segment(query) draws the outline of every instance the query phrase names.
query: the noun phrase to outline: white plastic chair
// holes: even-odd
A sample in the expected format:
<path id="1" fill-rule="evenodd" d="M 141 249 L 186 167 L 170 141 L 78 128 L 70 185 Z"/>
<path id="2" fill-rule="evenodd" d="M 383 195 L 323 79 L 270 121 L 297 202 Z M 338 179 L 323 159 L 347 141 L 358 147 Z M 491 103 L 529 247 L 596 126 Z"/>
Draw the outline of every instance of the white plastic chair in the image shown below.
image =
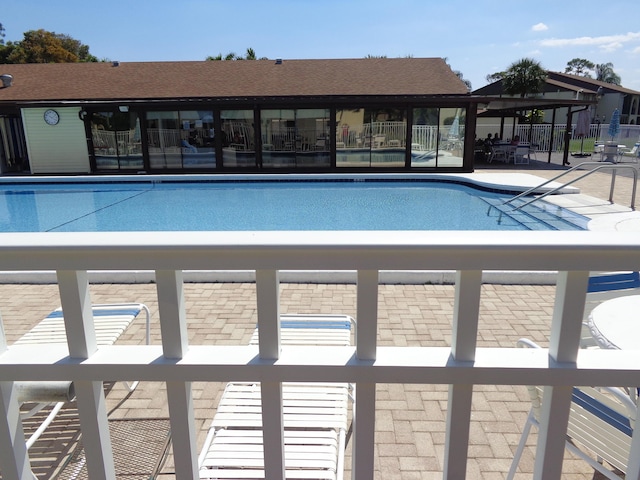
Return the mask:
<path id="1" fill-rule="evenodd" d="M 513 153 L 514 164 L 529 164 L 530 159 L 529 154 L 530 150 L 528 146 L 516 146 Z"/>
<path id="2" fill-rule="evenodd" d="M 636 406 L 626 392 L 616 387 L 574 387 L 570 409 L 565 447 L 574 454 L 587 462 L 596 470 L 609 479 L 618 480 L 623 478 L 628 464 L 632 438 L 637 412 Z M 529 434 L 532 426 L 539 427 L 540 408 L 542 404 L 543 388 L 535 386 L 527 386 L 533 406 L 530 411 L 507 478 L 511 480 L 515 474 Z M 520 339 L 517 343 L 518 347 L 541 348 L 529 339 Z"/>

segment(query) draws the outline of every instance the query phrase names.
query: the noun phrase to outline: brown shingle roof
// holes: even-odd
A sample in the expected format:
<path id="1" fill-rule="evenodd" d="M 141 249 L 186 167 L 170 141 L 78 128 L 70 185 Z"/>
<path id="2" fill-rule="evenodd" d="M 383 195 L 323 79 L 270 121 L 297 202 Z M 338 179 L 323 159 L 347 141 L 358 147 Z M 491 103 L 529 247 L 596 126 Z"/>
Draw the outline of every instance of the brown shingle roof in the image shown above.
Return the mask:
<path id="1" fill-rule="evenodd" d="M 0 73 L 13 75 L 13 86 L 0 89 L 0 102 L 80 100 L 212 98 L 347 95 L 453 95 L 468 93 L 465 86 L 441 58 L 403 58 L 391 59 L 290 60 L 284 60 L 279 64 L 272 60 L 237 61 L 159 62 L 123 62 L 116 66 L 111 63 L 19 64 L 0 65 Z"/>

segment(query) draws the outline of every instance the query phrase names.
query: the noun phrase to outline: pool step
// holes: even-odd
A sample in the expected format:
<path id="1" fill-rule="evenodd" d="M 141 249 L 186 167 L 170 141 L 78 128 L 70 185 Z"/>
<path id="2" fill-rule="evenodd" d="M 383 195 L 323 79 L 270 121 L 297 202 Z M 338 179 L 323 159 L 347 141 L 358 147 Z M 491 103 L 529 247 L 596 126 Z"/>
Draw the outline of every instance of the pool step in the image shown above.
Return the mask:
<path id="1" fill-rule="evenodd" d="M 587 218 L 543 201 L 536 202 L 536 205 L 529 205 L 520 209 L 515 209 L 530 200 L 528 198 L 518 199 L 508 204 L 504 204 L 504 200 L 497 198 L 485 198 L 485 200 L 490 206 L 487 212 L 487 216 L 496 216 L 498 223 L 511 222 L 515 222 L 530 230 L 586 230 Z"/>

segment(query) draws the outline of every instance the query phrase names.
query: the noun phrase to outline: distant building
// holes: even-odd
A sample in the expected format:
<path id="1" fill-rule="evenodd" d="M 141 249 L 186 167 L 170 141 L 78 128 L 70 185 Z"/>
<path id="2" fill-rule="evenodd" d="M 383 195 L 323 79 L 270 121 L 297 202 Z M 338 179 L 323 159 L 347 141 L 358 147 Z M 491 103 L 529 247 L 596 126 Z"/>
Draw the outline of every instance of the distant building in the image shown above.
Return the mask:
<path id="1" fill-rule="evenodd" d="M 621 123 L 626 124 L 637 125 L 640 121 L 640 92 L 632 90 L 616 85 L 581 76 L 549 71 L 544 91 L 540 94 L 530 96 L 534 98 L 554 100 L 568 100 L 573 99 L 591 101 L 595 104 L 591 107 L 592 123 L 607 123 L 616 107 L 621 111 Z M 483 87 L 474 91 L 473 95 L 492 96 L 506 98 L 512 97 L 504 93 L 501 80 Z M 567 108 L 556 111 L 556 123 L 566 123 Z M 546 110 L 544 121 L 551 123 L 552 111 Z"/>

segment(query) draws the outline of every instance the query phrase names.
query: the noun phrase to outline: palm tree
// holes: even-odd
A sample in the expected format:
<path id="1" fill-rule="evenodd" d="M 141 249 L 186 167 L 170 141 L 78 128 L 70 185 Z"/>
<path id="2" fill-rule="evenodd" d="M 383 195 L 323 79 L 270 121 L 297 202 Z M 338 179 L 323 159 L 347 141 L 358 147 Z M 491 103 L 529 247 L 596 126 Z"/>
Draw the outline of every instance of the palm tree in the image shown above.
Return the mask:
<path id="1" fill-rule="evenodd" d="M 595 66 L 596 80 L 617 85 L 621 85 L 621 77 L 614 72 L 612 63 L 609 62 L 604 64 L 598 64 Z"/>
<path id="2" fill-rule="evenodd" d="M 524 98 L 527 94 L 536 93 L 541 93 L 544 88 L 547 75 L 547 71 L 536 60 L 529 58 L 524 58 L 510 65 L 505 73 L 503 79 L 503 88 L 506 94 L 519 95 Z"/>
<path id="3" fill-rule="evenodd" d="M 226 61 L 249 60 L 256 60 L 258 59 L 255 52 L 253 48 L 247 48 L 245 57 L 238 55 L 233 52 L 229 52 L 229 53 L 223 56 L 221 53 L 216 56 L 208 56 L 205 60 L 214 61 Z M 268 57 L 260 57 L 260 60 L 268 60 Z"/>

